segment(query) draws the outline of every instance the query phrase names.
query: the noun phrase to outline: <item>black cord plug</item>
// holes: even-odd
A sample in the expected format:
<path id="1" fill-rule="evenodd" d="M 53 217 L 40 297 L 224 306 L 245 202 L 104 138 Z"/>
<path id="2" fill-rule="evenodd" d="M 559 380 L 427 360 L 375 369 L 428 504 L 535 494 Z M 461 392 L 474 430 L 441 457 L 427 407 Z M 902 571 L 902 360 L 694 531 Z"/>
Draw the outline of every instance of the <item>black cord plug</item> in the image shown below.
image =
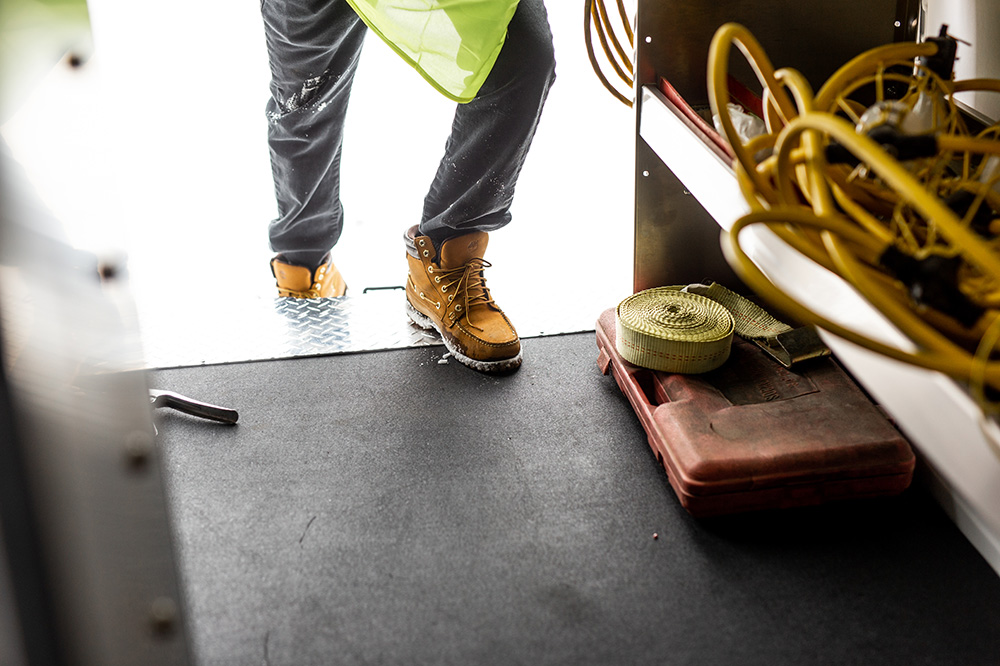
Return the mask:
<path id="1" fill-rule="evenodd" d="M 937 141 L 935 135 L 906 135 L 893 125 L 884 124 L 873 127 L 866 135 L 880 145 L 890 156 L 899 161 L 906 161 L 921 158 L 932 157 L 938 153 Z M 853 167 L 858 165 L 861 161 L 851 151 L 835 141 L 831 141 L 825 148 L 825 156 L 828 163 L 833 164 L 842 163 Z"/>
<path id="2" fill-rule="evenodd" d="M 950 81 L 953 76 L 953 71 L 957 53 L 958 40 L 947 34 L 948 24 L 943 24 L 937 37 L 928 37 L 925 41 L 933 43 L 938 46 L 937 52 L 932 55 L 919 57 L 916 62 L 929 70 L 945 81 Z"/>
<path id="3" fill-rule="evenodd" d="M 971 302 L 957 287 L 957 274 L 961 261 L 959 257 L 945 257 L 934 255 L 918 260 L 894 247 L 890 247 L 880 256 L 880 264 L 891 274 L 907 286 L 910 296 L 916 303 L 930 307 L 953 318 L 965 327 L 970 328 L 979 320 L 983 313 L 983 309 Z"/>
<path id="4" fill-rule="evenodd" d="M 983 199 L 969 221 L 969 227 L 983 238 L 993 239 L 996 235 L 990 231 L 990 226 L 993 220 L 999 216 Z M 964 219 L 977 199 L 977 195 L 967 190 L 958 190 L 945 199 L 945 204 L 960 218 Z"/>

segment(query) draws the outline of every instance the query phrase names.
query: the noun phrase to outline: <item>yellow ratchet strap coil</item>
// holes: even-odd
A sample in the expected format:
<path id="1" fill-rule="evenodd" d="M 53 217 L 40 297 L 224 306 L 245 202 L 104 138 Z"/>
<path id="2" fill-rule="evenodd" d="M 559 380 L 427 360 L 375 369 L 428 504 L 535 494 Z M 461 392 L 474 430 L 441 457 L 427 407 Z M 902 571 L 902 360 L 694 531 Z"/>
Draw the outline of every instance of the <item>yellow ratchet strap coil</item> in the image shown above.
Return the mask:
<path id="1" fill-rule="evenodd" d="M 793 331 L 792 327 L 780 321 L 748 299 L 726 288 L 720 284 L 714 282 L 708 285 L 694 284 L 684 287 L 685 291 L 704 296 L 722 305 L 734 319 L 735 333 L 743 338 L 751 340 L 765 340 Z"/>
<path id="2" fill-rule="evenodd" d="M 683 291 L 681 287 L 667 286 L 641 291 L 623 300 L 616 309 L 616 349 L 623 358 L 634 365 L 664 372 L 694 374 L 707 372 L 719 367 L 728 359 L 735 327 L 733 318 L 723 305 L 704 296 Z"/>

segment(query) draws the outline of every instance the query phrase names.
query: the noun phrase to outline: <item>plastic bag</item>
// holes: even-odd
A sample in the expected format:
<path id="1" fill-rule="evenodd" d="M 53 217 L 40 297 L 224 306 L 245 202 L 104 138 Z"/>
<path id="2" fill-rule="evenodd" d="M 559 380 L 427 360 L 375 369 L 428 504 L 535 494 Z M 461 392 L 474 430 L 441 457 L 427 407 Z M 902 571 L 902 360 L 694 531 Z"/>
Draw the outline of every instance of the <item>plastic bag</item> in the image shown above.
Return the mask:
<path id="1" fill-rule="evenodd" d="M 727 106 L 736 132 L 744 143 L 753 138 L 767 133 L 766 127 L 763 121 L 756 116 L 746 112 L 742 106 L 730 102 Z M 718 114 L 713 114 L 713 121 L 716 129 L 721 135 L 725 136 L 725 132 L 722 127 L 720 118 Z"/>

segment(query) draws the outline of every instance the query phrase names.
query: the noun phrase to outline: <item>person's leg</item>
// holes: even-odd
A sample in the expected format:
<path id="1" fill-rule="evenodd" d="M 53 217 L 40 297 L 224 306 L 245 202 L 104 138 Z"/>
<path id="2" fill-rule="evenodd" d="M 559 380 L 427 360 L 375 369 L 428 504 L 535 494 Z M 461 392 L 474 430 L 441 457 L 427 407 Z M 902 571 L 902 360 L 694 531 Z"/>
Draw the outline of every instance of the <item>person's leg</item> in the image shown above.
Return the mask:
<path id="1" fill-rule="evenodd" d="M 483 272 L 488 263 L 484 259 L 489 232 L 507 224 L 516 182 L 532 140 L 554 73 L 555 63 L 550 30 L 542 0 L 521 0 L 508 29 L 507 39 L 495 65 L 475 100 L 458 108 L 443 159 L 425 202 L 423 220 L 404 234 L 409 271 L 406 288 L 408 315 L 418 326 L 436 329 L 457 361 L 482 372 L 501 373 L 516 370 L 523 360 L 517 331 L 490 295 Z"/>
<path id="2" fill-rule="evenodd" d="M 272 75 L 270 100 L 267 105 L 268 135 L 278 214 L 269 227 L 270 246 L 288 264 L 315 269 L 338 240 L 341 232 L 343 212 L 339 194 L 339 173 L 343 127 L 351 88 L 366 30 L 364 24 L 345 0 L 263 0 L 261 8 Z"/>
<path id="3" fill-rule="evenodd" d="M 555 63 L 551 32 L 543 0 L 521 0 L 508 28 L 507 39 L 489 76 L 474 100 L 458 106 L 444 155 L 425 201 L 419 233 L 432 239 L 436 247 L 449 238 L 475 231 L 492 231 L 508 224 L 515 185 L 534 135 L 549 88 L 555 77 Z"/>

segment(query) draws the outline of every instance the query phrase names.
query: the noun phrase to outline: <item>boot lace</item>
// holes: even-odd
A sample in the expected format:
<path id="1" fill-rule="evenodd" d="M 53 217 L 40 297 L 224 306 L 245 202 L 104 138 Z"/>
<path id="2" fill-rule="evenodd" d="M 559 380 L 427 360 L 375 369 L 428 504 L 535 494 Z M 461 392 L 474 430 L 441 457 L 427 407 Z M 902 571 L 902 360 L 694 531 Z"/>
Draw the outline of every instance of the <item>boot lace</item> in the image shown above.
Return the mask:
<path id="1" fill-rule="evenodd" d="M 479 305 L 486 305 L 494 303 L 489 291 L 485 284 L 484 269 L 491 266 L 489 262 L 480 258 L 474 258 L 464 265 L 453 269 L 446 269 L 434 268 L 435 280 L 439 280 L 442 285 L 441 291 L 449 296 L 448 301 L 459 300 L 450 314 L 451 319 L 455 322 L 465 316 L 470 326 L 478 330 L 483 330 L 472 322 L 470 314 L 473 307 Z"/>

